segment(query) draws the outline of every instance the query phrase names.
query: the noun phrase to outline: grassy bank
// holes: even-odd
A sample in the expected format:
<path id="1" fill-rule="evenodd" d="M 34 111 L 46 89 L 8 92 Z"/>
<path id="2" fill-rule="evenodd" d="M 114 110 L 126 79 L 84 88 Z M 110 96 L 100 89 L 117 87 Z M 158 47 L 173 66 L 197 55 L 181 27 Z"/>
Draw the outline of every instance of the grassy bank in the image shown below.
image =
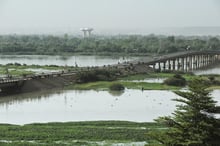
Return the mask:
<path id="1" fill-rule="evenodd" d="M 141 74 L 131 75 L 124 77 L 120 77 L 115 81 L 110 82 L 108 81 L 100 81 L 92 82 L 77 84 L 73 84 L 65 88 L 68 89 L 87 90 L 108 90 L 111 85 L 120 83 L 121 84 L 128 89 L 153 90 L 178 90 L 182 88 L 180 87 L 174 86 L 170 86 L 160 83 L 150 83 L 142 81 L 141 80 L 152 78 L 158 79 L 159 78 L 168 78 L 173 76 L 175 74 L 173 73 L 152 73 L 148 74 Z M 190 80 L 195 76 L 187 74 L 182 75 L 188 80 Z"/>
<path id="2" fill-rule="evenodd" d="M 146 74 L 141 74 L 131 75 L 124 77 L 118 78 L 122 80 L 128 80 L 126 81 L 133 80 L 142 80 L 150 78 L 167 78 L 171 77 L 175 75 L 175 73 L 150 73 Z M 182 74 L 182 76 L 188 80 L 190 80 L 196 76 L 192 74 Z"/>
<path id="3" fill-rule="evenodd" d="M 116 83 L 120 83 L 121 84 L 125 87 L 129 89 L 138 89 L 143 90 L 141 89 L 148 90 L 177 90 L 181 88 L 179 87 L 173 86 L 169 86 L 164 84 L 158 83 L 154 83 L 140 82 L 136 82 L 118 81 L 109 82 L 107 81 L 100 81 L 96 82 L 92 82 L 80 84 L 73 84 L 65 88 L 68 89 L 85 90 L 108 90 L 111 85 Z"/>
<path id="4" fill-rule="evenodd" d="M 109 145 L 115 143 L 119 143 L 142 142 L 153 142 L 147 134 L 154 129 L 163 128 L 162 126 L 155 123 L 140 123 L 120 121 L 98 121 L 96 122 L 77 122 L 57 123 L 35 124 L 30 124 L 22 126 L 15 125 L 1 124 L 0 127 L 0 135 L 1 145 L 7 145 L 11 146 L 18 145 L 29 145 L 33 146 L 38 145 L 56 146 L 65 145 L 97 145 L 101 142 L 105 144 L 105 145 Z"/>
<path id="5" fill-rule="evenodd" d="M 125 88 L 129 89 L 152 90 L 178 90 L 182 88 L 183 87 L 177 86 L 171 86 L 161 83 L 155 83 L 145 82 L 141 80 L 150 79 L 164 79 L 172 77 L 176 74 L 174 73 L 151 73 L 147 74 L 143 74 L 129 75 L 125 77 L 120 77 L 115 81 L 98 81 L 85 83 L 77 84 L 73 84 L 65 88 L 67 89 L 86 90 L 109 90 L 109 87 L 113 84 L 118 84 L 118 83 L 122 84 Z M 211 90 L 212 89 L 219 89 L 220 87 L 220 76 L 218 75 L 204 75 L 198 76 L 191 74 L 182 74 L 181 76 L 185 78 L 187 82 L 190 82 L 192 79 L 197 78 L 201 78 L 209 84 Z M 210 78 L 210 77 L 212 77 L 211 81 Z"/>
<path id="6" fill-rule="evenodd" d="M 3 75 L 8 75 L 6 74 L 13 76 L 17 76 L 30 75 L 35 74 L 39 69 L 39 71 L 37 72 L 42 73 L 45 71 L 47 72 L 52 71 L 57 71 L 68 70 L 72 70 L 72 71 L 77 69 L 77 68 L 69 66 L 65 66 L 49 65 L 30 65 L 22 64 L 22 65 L 18 63 L 14 63 L 14 64 L 1 65 L 0 63 L 0 74 Z"/>

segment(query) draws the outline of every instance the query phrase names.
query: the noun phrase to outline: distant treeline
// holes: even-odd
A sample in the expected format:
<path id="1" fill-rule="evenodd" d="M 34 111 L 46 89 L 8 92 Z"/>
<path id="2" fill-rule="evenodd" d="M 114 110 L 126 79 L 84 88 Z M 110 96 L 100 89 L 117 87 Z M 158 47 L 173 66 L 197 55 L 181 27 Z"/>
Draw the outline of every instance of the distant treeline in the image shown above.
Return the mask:
<path id="1" fill-rule="evenodd" d="M 86 38 L 76 37 L 65 35 L 61 36 L 43 35 L 2 35 L 0 38 L 0 53 L 3 54 L 100 54 L 111 54 L 113 53 L 133 55 L 152 54 L 160 54 L 169 53 L 188 50 L 220 50 L 220 37 L 198 37 L 164 36 L 149 35 L 145 36 L 137 35 L 121 35 L 108 37 L 102 36 L 94 36 L 90 38 Z"/>

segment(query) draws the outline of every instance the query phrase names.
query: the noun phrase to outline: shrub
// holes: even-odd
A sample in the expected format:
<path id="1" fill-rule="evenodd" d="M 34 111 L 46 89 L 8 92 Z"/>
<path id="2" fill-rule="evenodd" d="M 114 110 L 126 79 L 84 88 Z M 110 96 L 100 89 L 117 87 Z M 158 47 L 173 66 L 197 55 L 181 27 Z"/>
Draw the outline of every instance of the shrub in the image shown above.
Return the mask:
<path id="1" fill-rule="evenodd" d="M 117 72 L 113 70 L 110 71 L 106 70 L 102 69 L 104 70 L 98 69 L 94 69 L 89 71 L 83 72 L 78 72 L 77 74 L 77 78 L 78 82 L 84 83 L 87 82 L 102 81 L 111 81 L 115 79 L 115 76 Z"/>
<path id="2" fill-rule="evenodd" d="M 120 91 L 125 89 L 125 88 L 122 84 L 118 83 L 116 83 L 112 84 L 109 88 L 111 90 L 116 91 Z"/>
<path id="3" fill-rule="evenodd" d="M 16 62 L 13 64 L 16 66 L 21 66 L 21 64 Z"/>
<path id="4" fill-rule="evenodd" d="M 185 86 L 186 84 L 186 82 L 185 77 L 184 79 L 181 75 L 177 74 L 173 76 L 174 77 L 169 78 L 164 81 L 164 84 L 175 86 Z"/>

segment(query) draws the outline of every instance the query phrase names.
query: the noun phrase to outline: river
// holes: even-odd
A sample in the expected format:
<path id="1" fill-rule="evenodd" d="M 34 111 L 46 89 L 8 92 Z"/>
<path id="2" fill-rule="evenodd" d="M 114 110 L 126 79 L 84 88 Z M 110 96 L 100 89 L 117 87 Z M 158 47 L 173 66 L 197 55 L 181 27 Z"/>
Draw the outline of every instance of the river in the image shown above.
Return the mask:
<path id="1" fill-rule="evenodd" d="M 121 120 L 141 122 L 150 122 L 159 116 L 171 115 L 174 110 L 177 103 L 171 100 L 171 99 L 179 97 L 170 91 L 150 90 L 144 91 L 127 89 L 122 93 L 110 93 L 107 91 L 96 91 L 92 90 L 86 91 L 70 90 L 66 90 L 56 89 L 58 90 L 53 90 L 41 92 L 37 92 L 14 95 L 6 96 L 0 98 L 0 123 L 23 124 L 41 122 L 41 123 L 48 122 L 86 121 L 101 120 Z M 54 64 L 57 65 L 72 65 L 76 61 L 81 66 L 96 66 L 110 64 L 114 64 L 120 61 L 125 61 L 139 59 L 136 57 L 130 57 L 126 58 L 122 57 L 113 57 L 81 56 L 72 56 L 68 57 L 54 56 L 7 56 L 3 55 L 0 60 L 1 64 L 13 63 L 17 62 L 18 63 L 46 65 Z M 220 74 L 220 65 L 206 70 L 196 71 L 195 74 L 210 74 L 208 73 Z M 218 101 L 218 105 L 220 105 L 220 90 L 216 90 L 212 92 L 212 96 Z M 152 82 L 161 82 L 160 80 L 156 81 L 152 80 Z"/>
<path id="2" fill-rule="evenodd" d="M 66 66 L 64 65 L 71 66 L 75 66 L 76 64 L 80 67 L 91 66 L 100 66 L 107 65 L 116 64 L 119 62 L 123 62 L 140 59 L 142 57 L 130 57 L 110 56 L 84 56 L 80 55 L 74 56 L 60 56 L 40 55 L 0 55 L 0 64 L 4 64 L 3 65 L 10 63 L 17 63 L 30 65 L 34 64 L 41 65 L 51 65 Z"/>
<path id="3" fill-rule="evenodd" d="M 148 91 L 134 90 L 127 89 L 124 93 L 110 93 L 107 91 L 97 91 L 91 90 L 87 91 L 67 90 L 59 90 L 47 92 L 42 92 L 28 93 L 16 95 L 1 97 L 0 100 L 0 123 L 21 124 L 33 123 L 38 122 L 51 122 L 56 121 L 56 122 L 79 121 L 107 120 L 121 120 L 141 122 L 150 122 L 159 116 L 169 115 L 173 112 L 175 108 L 176 102 L 172 101 L 171 99 L 179 97 L 177 95 L 170 91 L 146 90 Z M 215 90 L 212 94 L 220 104 L 220 90 Z"/>

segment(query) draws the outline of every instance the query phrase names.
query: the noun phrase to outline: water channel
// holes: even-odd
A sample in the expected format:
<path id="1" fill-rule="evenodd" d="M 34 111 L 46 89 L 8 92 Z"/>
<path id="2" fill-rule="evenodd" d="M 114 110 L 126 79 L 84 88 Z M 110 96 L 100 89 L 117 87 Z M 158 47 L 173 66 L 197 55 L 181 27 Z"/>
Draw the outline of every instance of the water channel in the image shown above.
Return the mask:
<path id="1" fill-rule="evenodd" d="M 87 91 L 69 90 L 56 89 L 48 91 L 29 93 L 0 97 L 0 123 L 23 124 L 41 122 L 41 123 L 48 122 L 86 121 L 101 120 L 121 120 L 141 122 L 150 122 L 159 116 L 171 115 L 174 110 L 177 103 L 171 100 L 171 99 L 179 97 L 170 91 L 150 90 L 144 91 L 127 89 L 123 92 L 117 93 L 110 93 L 107 91 L 97 91 L 91 90 Z M 53 63 L 57 65 L 71 65 L 73 57 L 68 57 L 64 60 L 59 56 L 52 56 L 44 58 L 46 56 L 38 56 L 37 58 L 28 56 L 18 59 L 20 57 L 13 59 L 10 58 L 4 57 L 0 59 L 1 64 L 13 63 L 12 61 L 23 64 L 38 64 L 43 65 Z M 93 66 L 111 63 L 117 63 L 118 60 L 123 58 L 100 58 L 93 56 L 85 57 L 87 56 L 79 56 L 82 60 L 81 64 L 86 66 L 89 65 Z M 198 71 L 195 74 L 211 73 L 220 74 L 220 66 L 206 70 Z M 215 90 L 211 94 L 217 102 L 220 106 L 220 90 Z M 155 79 L 147 79 L 146 82 L 161 82 L 161 79 L 153 80 Z M 127 59 L 138 59 L 136 57 Z M 45 59 L 40 59 L 42 57 Z"/>
<path id="2" fill-rule="evenodd" d="M 89 66 L 101 66 L 106 65 L 117 64 L 118 62 L 122 63 L 123 62 L 140 59 L 142 57 L 130 57 L 110 56 L 79 56 L 81 55 L 73 56 L 60 56 L 40 55 L 0 55 L 0 64 L 4 64 L 3 65 L 10 63 L 17 63 L 30 65 L 34 64 L 41 65 L 51 65 L 66 66 L 64 65 L 71 66 L 75 66 L 76 64 L 80 67 Z"/>

